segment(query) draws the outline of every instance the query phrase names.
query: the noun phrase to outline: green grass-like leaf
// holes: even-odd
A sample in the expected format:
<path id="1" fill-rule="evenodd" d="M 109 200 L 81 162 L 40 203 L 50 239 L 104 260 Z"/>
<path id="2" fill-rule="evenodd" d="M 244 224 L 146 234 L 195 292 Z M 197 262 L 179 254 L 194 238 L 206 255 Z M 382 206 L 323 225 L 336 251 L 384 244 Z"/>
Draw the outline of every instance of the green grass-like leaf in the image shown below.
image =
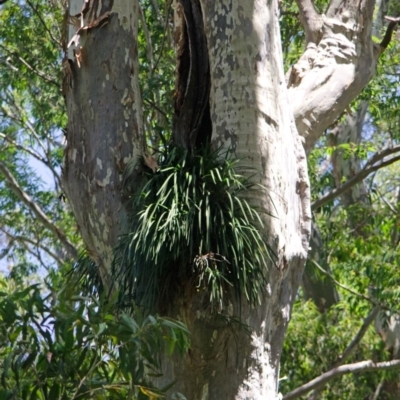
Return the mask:
<path id="1" fill-rule="evenodd" d="M 237 161 L 231 160 L 219 150 L 203 149 L 201 153 L 193 154 L 173 146 L 158 157 L 160 168 L 155 172 L 146 172 L 148 179 L 141 191 L 131 195 L 131 226 L 130 233 L 122 237 L 116 251 L 113 269 L 113 276 L 125 298 L 133 298 L 136 303 L 151 308 L 166 295 L 170 294 L 179 282 L 191 280 L 198 290 L 208 290 L 212 307 L 220 307 L 228 287 L 232 287 L 237 297 L 241 299 L 243 295 L 253 304 L 259 303 L 262 290 L 266 283 L 266 268 L 271 252 L 259 231 L 262 226 L 262 221 L 256 210 L 250 206 L 243 196 L 247 190 L 255 186 L 250 179 L 237 173 Z"/>

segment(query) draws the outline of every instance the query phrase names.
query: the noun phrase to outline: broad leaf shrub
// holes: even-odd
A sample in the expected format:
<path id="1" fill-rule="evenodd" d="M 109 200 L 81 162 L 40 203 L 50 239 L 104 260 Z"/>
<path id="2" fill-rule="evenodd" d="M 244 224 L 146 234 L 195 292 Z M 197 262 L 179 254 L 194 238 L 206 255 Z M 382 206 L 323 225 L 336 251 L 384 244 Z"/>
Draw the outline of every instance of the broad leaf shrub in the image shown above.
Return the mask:
<path id="1" fill-rule="evenodd" d="M 71 295 L 71 291 L 63 290 L 55 293 L 50 286 L 45 290 L 37 284 L 19 288 L 0 278 L 0 399 L 45 400 L 103 399 L 143 399 L 163 397 L 163 388 L 158 388 L 151 383 L 152 378 L 161 374 L 161 367 L 157 356 L 161 350 L 172 352 L 177 345 L 182 351 L 188 344 L 188 332 L 184 326 L 167 318 L 144 316 L 136 309 L 133 317 L 124 313 L 116 313 L 112 298 L 105 301 L 97 299 L 93 296 Z"/>

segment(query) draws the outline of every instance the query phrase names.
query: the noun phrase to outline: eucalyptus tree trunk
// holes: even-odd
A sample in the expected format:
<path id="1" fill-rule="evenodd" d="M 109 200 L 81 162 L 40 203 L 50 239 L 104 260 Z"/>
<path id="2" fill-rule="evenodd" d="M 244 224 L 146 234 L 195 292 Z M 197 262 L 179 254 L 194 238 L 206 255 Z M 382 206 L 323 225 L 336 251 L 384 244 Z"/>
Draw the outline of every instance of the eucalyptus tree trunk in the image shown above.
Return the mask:
<path id="1" fill-rule="evenodd" d="M 180 391 L 189 399 L 274 399 L 278 390 L 279 362 L 284 337 L 306 259 L 310 229 L 310 200 L 305 152 L 296 128 L 297 123 L 310 148 L 323 127 L 314 121 L 324 121 L 324 126 L 345 107 L 372 75 L 376 51 L 370 40 L 368 25 L 373 0 L 355 8 L 355 1 L 339 2 L 350 7 L 345 22 L 333 0 L 327 16 L 317 18 L 318 30 L 307 27 L 307 57 L 323 42 L 325 51 L 330 39 L 339 42 L 335 29 L 347 30 L 344 53 L 347 67 L 332 75 L 323 68 L 307 70 L 312 76 L 306 79 L 294 67 L 289 78 L 291 95 L 299 102 L 307 103 L 307 111 L 292 102 L 295 120 L 290 106 L 283 68 L 279 27 L 278 0 L 219 0 L 179 0 L 174 4 L 178 63 L 173 140 L 176 144 L 190 149 L 204 142 L 208 130 L 214 145 L 230 149 L 248 174 L 254 176 L 265 189 L 247 193 L 251 204 L 259 208 L 265 227 L 263 234 L 276 255 L 275 263 L 268 266 L 268 280 L 262 304 L 252 308 L 244 300 L 241 305 L 233 296 L 228 306 L 218 316 L 207 311 L 207 295 L 198 293 L 187 284 L 182 290 L 186 295 L 164 306 L 168 314 L 185 322 L 192 334 L 191 348 L 184 356 L 164 359 L 165 381 L 178 380 L 173 391 Z M 127 164 L 145 151 L 140 93 L 138 84 L 137 37 L 138 0 L 89 1 L 71 0 L 70 15 L 75 27 L 70 27 L 68 52 L 64 62 L 64 93 L 66 97 L 69 122 L 63 174 L 63 185 L 74 212 L 89 254 L 99 267 L 103 283 L 107 286 L 114 248 L 120 234 L 126 232 L 126 211 L 122 195 L 122 174 Z M 325 91 L 330 81 L 336 94 L 334 110 L 311 103 L 307 99 L 319 96 L 320 87 L 312 87 L 306 82 L 318 78 Z M 356 66 L 369 67 L 350 94 L 341 96 L 335 78 L 343 86 L 342 73 L 351 78 L 350 70 Z M 318 60 L 334 61 L 326 51 L 318 54 Z M 361 42 L 353 43 L 351 37 L 360 38 Z"/>
<path id="2" fill-rule="evenodd" d="M 210 94 L 209 99 L 212 128 L 212 141 L 216 146 L 231 149 L 252 176 L 257 171 L 256 178 L 267 190 L 249 193 L 249 201 L 261 210 L 266 229 L 264 234 L 277 257 L 276 266 L 269 266 L 269 281 L 262 305 L 252 308 L 244 301 L 240 306 L 233 298 L 229 307 L 218 317 L 204 313 L 204 299 L 201 295 L 185 298 L 178 304 L 171 306 L 171 316 L 182 318 L 192 333 L 191 352 L 181 359 L 175 359 L 166 365 L 166 377 L 178 379 L 177 389 L 189 399 L 273 399 L 277 391 L 280 355 L 292 304 L 300 282 L 307 251 L 310 226 L 309 193 L 305 154 L 290 111 L 284 77 L 279 31 L 277 2 L 266 3 L 262 0 L 245 1 L 235 0 L 220 2 L 201 0 L 200 4 L 208 49 L 210 72 Z M 246 329 L 235 323 L 227 324 L 224 318 L 239 316 Z M 177 14 L 185 14 L 188 1 L 177 6 Z M 192 8 L 198 7 L 197 1 L 190 1 Z"/>
<path id="3" fill-rule="evenodd" d="M 72 208 L 89 255 L 99 268 L 102 280 L 107 287 L 113 250 L 118 242 L 118 238 L 126 229 L 124 223 L 127 219 L 126 211 L 122 203 L 122 174 L 128 162 L 134 157 L 142 153 L 144 140 L 142 126 L 141 100 L 138 79 L 137 34 L 138 5 L 136 0 L 103 1 L 101 9 L 94 1 L 71 0 L 69 8 L 70 17 L 75 24 L 69 27 L 69 46 L 67 56 L 63 61 L 64 75 L 63 89 L 66 99 L 68 116 L 67 143 L 65 151 L 63 171 L 63 186 Z"/>

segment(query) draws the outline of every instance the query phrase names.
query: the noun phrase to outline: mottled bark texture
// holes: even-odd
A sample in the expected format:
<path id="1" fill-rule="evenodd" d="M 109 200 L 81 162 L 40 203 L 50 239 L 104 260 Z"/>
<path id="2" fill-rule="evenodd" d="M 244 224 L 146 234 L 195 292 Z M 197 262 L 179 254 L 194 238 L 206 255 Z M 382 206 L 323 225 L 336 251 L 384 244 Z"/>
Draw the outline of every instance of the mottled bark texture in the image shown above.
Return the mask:
<path id="1" fill-rule="evenodd" d="M 122 173 L 128 161 L 142 151 L 143 134 L 141 126 L 141 101 L 138 80 L 137 29 L 138 4 L 136 0 L 114 0 L 114 2 L 104 2 L 101 9 L 96 1 L 88 1 L 83 8 L 81 0 L 72 0 L 70 6 L 70 15 L 78 19 L 78 27 L 70 27 L 69 40 L 76 35 L 68 50 L 68 59 L 64 60 L 65 79 L 64 84 L 68 115 L 67 144 L 63 169 L 63 186 L 72 207 L 81 233 L 89 254 L 99 267 L 103 282 L 107 284 L 113 249 L 117 243 L 118 237 L 125 229 L 126 213 L 122 203 L 121 187 Z"/>
<path id="2" fill-rule="evenodd" d="M 230 304 L 217 316 L 210 314 L 206 307 L 207 296 L 186 291 L 180 303 L 170 305 L 170 315 L 184 320 L 192 334 L 191 351 L 181 359 L 165 360 L 165 379 L 178 379 L 175 388 L 189 399 L 272 399 L 276 396 L 281 349 L 292 306 L 301 278 L 307 252 L 310 227 L 309 192 L 305 154 L 290 111 L 283 69 L 278 18 L 277 2 L 228 0 L 222 1 L 200 0 L 207 42 L 210 70 L 210 110 L 212 125 L 212 143 L 232 151 L 234 156 L 239 158 L 245 171 L 266 188 L 248 194 L 250 202 L 259 208 L 265 224 L 265 236 L 277 256 L 276 266 L 269 265 L 269 282 L 262 305 L 252 308 L 244 301 L 240 306 L 233 297 Z M 226 320 L 233 316 L 241 319 L 241 324 Z M 182 32 L 176 32 L 176 38 L 186 38 Z M 184 2 L 176 6 L 179 13 Z"/>
<path id="3" fill-rule="evenodd" d="M 386 44 L 373 43 L 371 35 L 375 0 L 332 0 L 325 14 L 318 14 L 314 8 L 311 0 L 297 0 L 300 11 L 300 18 L 305 29 L 307 42 L 305 51 L 296 64 L 288 71 L 287 76 L 290 100 L 299 134 L 305 138 L 305 147 L 307 152 L 311 151 L 316 142 L 323 133 L 344 111 L 349 104 L 361 91 L 375 74 L 377 61 Z"/>
<path id="4" fill-rule="evenodd" d="M 192 345 L 189 353 L 180 358 L 165 361 L 165 379 L 177 379 L 176 388 L 190 399 L 273 399 L 277 391 L 279 358 L 292 304 L 299 286 L 307 253 L 310 228 L 309 191 L 305 155 L 295 124 L 303 137 L 308 152 L 325 129 L 338 117 L 374 74 L 377 59 L 383 48 L 370 40 L 374 0 L 332 0 L 325 15 L 317 15 L 310 0 L 298 1 L 307 38 L 306 51 L 287 76 L 292 109 L 289 105 L 287 85 L 284 77 L 278 19 L 278 1 L 248 0 L 178 0 L 175 5 L 177 27 L 176 36 L 178 55 L 176 117 L 173 134 L 175 143 L 190 149 L 210 139 L 214 144 L 231 150 L 234 156 L 240 158 L 242 167 L 267 189 L 249 192 L 250 203 L 259 208 L 265 224 L 265 237 L 277 256 L 276 266 L 270 265 L 264 303 L 252 309 L 246 302 L 240 305 L 233 299 L 220 316 L 212 316 L 207 310 L 207 296 L 182 288 L 183 298 L 166 306 L 171 316 L 178 317 L 186 323 L 192 333 Z M 70 28 L 70 47 L 64 62 L 65 80 L 63 85 L 69 117 L 63 184 L 90 255 L 99 266 L 103 281 L 107 285 L 113 250 L 121 233 L 125 232 L 126 213 L 121 192 L 122 173 L 127 163 L 143 151 L 144 142 L 137 64 L 137 34 L 138 0 L 90 1 L 71 0 L 70 13 L 77 26 Z M 226 324 L 227 316 L 241 317 L 246 329 L 235 323 Z"/>

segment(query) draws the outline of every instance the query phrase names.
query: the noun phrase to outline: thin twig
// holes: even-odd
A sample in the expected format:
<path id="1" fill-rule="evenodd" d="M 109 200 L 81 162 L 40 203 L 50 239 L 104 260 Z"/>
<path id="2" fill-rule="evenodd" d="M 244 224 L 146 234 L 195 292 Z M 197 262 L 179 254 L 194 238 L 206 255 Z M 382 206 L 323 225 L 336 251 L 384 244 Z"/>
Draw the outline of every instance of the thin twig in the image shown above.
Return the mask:
<path id="1" fill-rule="evenodd" d="M 370 297 L 357 292 L 350 288 L 342 284 L 338 281 L 327 271 L 318 264 L 315 260 L 311 259 L 308 261 L 310 261 L 322 272 L 332 279 L 333 282 L 338 286 L 354 295 L 370 302 L 376 306 L 380 306 L 382 308 L 386 309 L 390 309 L 389 307 L 383 304 L 379 303 L 375 300 L 371 298 Z"/>
<path id="2" fill-rule="evenodd" d="M 28 131 L 30 131 L 45 154 L 47 155 L 48 149 L 44 145 L 35 129 L 32 125 L 27 119 L 23 120 L 20 116 L 20 119 L 17 115 L 9 113 L 4 106 L 2 106 L 2 110 L 5 116 L 6 116 L 21 125 L 21 127 L 25 127 Z M 10 103 L 11 101 L 14 108 L 14 111 L 20 115 L 21 116 L 23 115 L 23 111 L 21 107 L 16 103 L 12 96 L 9 96 Z"/>
<path id="3" fill-rule="evenodd" d="M 387 201 L 382 193 L 376 188 L 375 189 L 375 190 L 378 194 L 381 199 L 387 206 L 392 213 L 396 216 L 400 215 L 399 214 L 399 212 Z"/>
<path id="4" fill-rule="evenodd" d="M 43 268 L 47 270 L 48 268 L 44 263 L 42 260 L 41 256 L 40 258 L 40 253 L 38 249 L 35 251 L 29 247 L 27 243 L 24 242 L 26 241 L 19 241 L 19 242 L 24 249 L 32 256 L 37 259 L 42 266 Z M 0 228 L 2 232 L 4 232 L 7 236 L 8 234 L 1 228 Z"/>
<path id="5" fill-rule="evenodd" d="M 165 112 L 158 107 L 155 103 L 148 99 L 143 99 L 143 101 L 147 103 L 154 108 L 166 118 L 167 121 L 168 119 L 168 118 Z"/>
<path id="6" fill-rule="evenodd" d="M 27 237 L 19 235 L 14 235 L 9 232 L 3 228 L 1 226 L 0 229 L 10 240 L 18 242 L 25 242 L 37 247 L 44 251 L 50 256 L 60 265 L 62 265 L 64 261 L 53 252 L 47 247 L 43 245 L 43 241 L 39 241 L 39 239 L 35 241 Z"/>
<path id="7" fill-rule="evenodd" d="M 8 143 L 25 152 L 39 161 L 49 168 L 53 174 L 57 182 L 57 184 L 59 187 L 61 183 L 61 179 L 59 175 L 50 162 L 39 154 L 31 149 L 24 146 L 18 143 L 3 133 L 0 132 L 0 137 L 7 141 Z"/>
<path id="8" fill-rule="evenodd" d="M 45 30 L 49 35 L 52 40 L 62 49 L 62 45 L 61 42 L 54 37 L 51 31 L 47 26 L 41 15 L 37 9 L 34 6 L 31 1 L 27 0 L 27 3 L 32 9 L 39 19 Z"/>
<path id="9" fill-rule="evenodd" d="M 46 75 L 42 72 L 37 70 L 33 67 L 23 58 L 17 52 L 13 51 L 11 51 L 6 47 L 0 44 L 0 48 L 4 51 L 10 56 L 15 57 L 22 63 L 30 70 L 35 74 L 46 81 L 58 87 L 59 89 L 60 85 L 59 82 L 56 81 Z M 9 65 L 16 71 L 20 71 L 16 67 L 10 64 Z"/>
<path id="10" fill-rule="evenodd" d="M 153 59 L 153 52 L 152 43 L 150 35 L 143 10 L 139 2 L 139 15 L 143 30 L 146 40 L 147 44 L 146 48 L 147 58 L 149 59 L 151 76 L 154 70 L 153 67 L 154 60 Z"/>
<path id="11" fill-rule="evenodd" d="M 384 379 L 382 379 L 378 385 L 371 400 L 378 400 L 379 398 L 380 393 L 384 383 Z"/>
<path id="12" fill-rule="evenodd" d="M 17 149 L 25 151 L 27 153 L 39 161 L 45 163 L 46 165 L 46 162 L 44 158 L 38 153 L 37 153 L 33 150 L 22 145 L 18 143 L 12 139 L 8 137 L 9 136 L 1 132 L 0 133 L 0 138 L 2 138 L 10 144 L 16 147 Z"/>
<path id="13" fill-rule="evenodd" d="M 165 39 L 167 34 L 168 22 L 168 15 L 172 2 L 171 0 L 166 6 L 167 8 L 167 17 L 165 20 L 164 33 L 158 57 L 154 66 L 152 69 L 151 74 L 152 75 L 156 69 L 160 61 L 161 57 L 163 53 L 165 43 Z"/>
<path id="14" fill-rule="evenodd" d="M 20 186 L 14 177 L 12 173 L 3 162 L 0 161 L 0 172 L 4 175 L 7 185 L 18 198 L 18 199 L 28 207 L 40 222 L 56 236 L 60 241 L 69 257 L 76 259 L 78 258 L 78 253 L 75 247 L 68 239 L 65 233 L 59 228 L 50 220 L 39 206 Z"/>

